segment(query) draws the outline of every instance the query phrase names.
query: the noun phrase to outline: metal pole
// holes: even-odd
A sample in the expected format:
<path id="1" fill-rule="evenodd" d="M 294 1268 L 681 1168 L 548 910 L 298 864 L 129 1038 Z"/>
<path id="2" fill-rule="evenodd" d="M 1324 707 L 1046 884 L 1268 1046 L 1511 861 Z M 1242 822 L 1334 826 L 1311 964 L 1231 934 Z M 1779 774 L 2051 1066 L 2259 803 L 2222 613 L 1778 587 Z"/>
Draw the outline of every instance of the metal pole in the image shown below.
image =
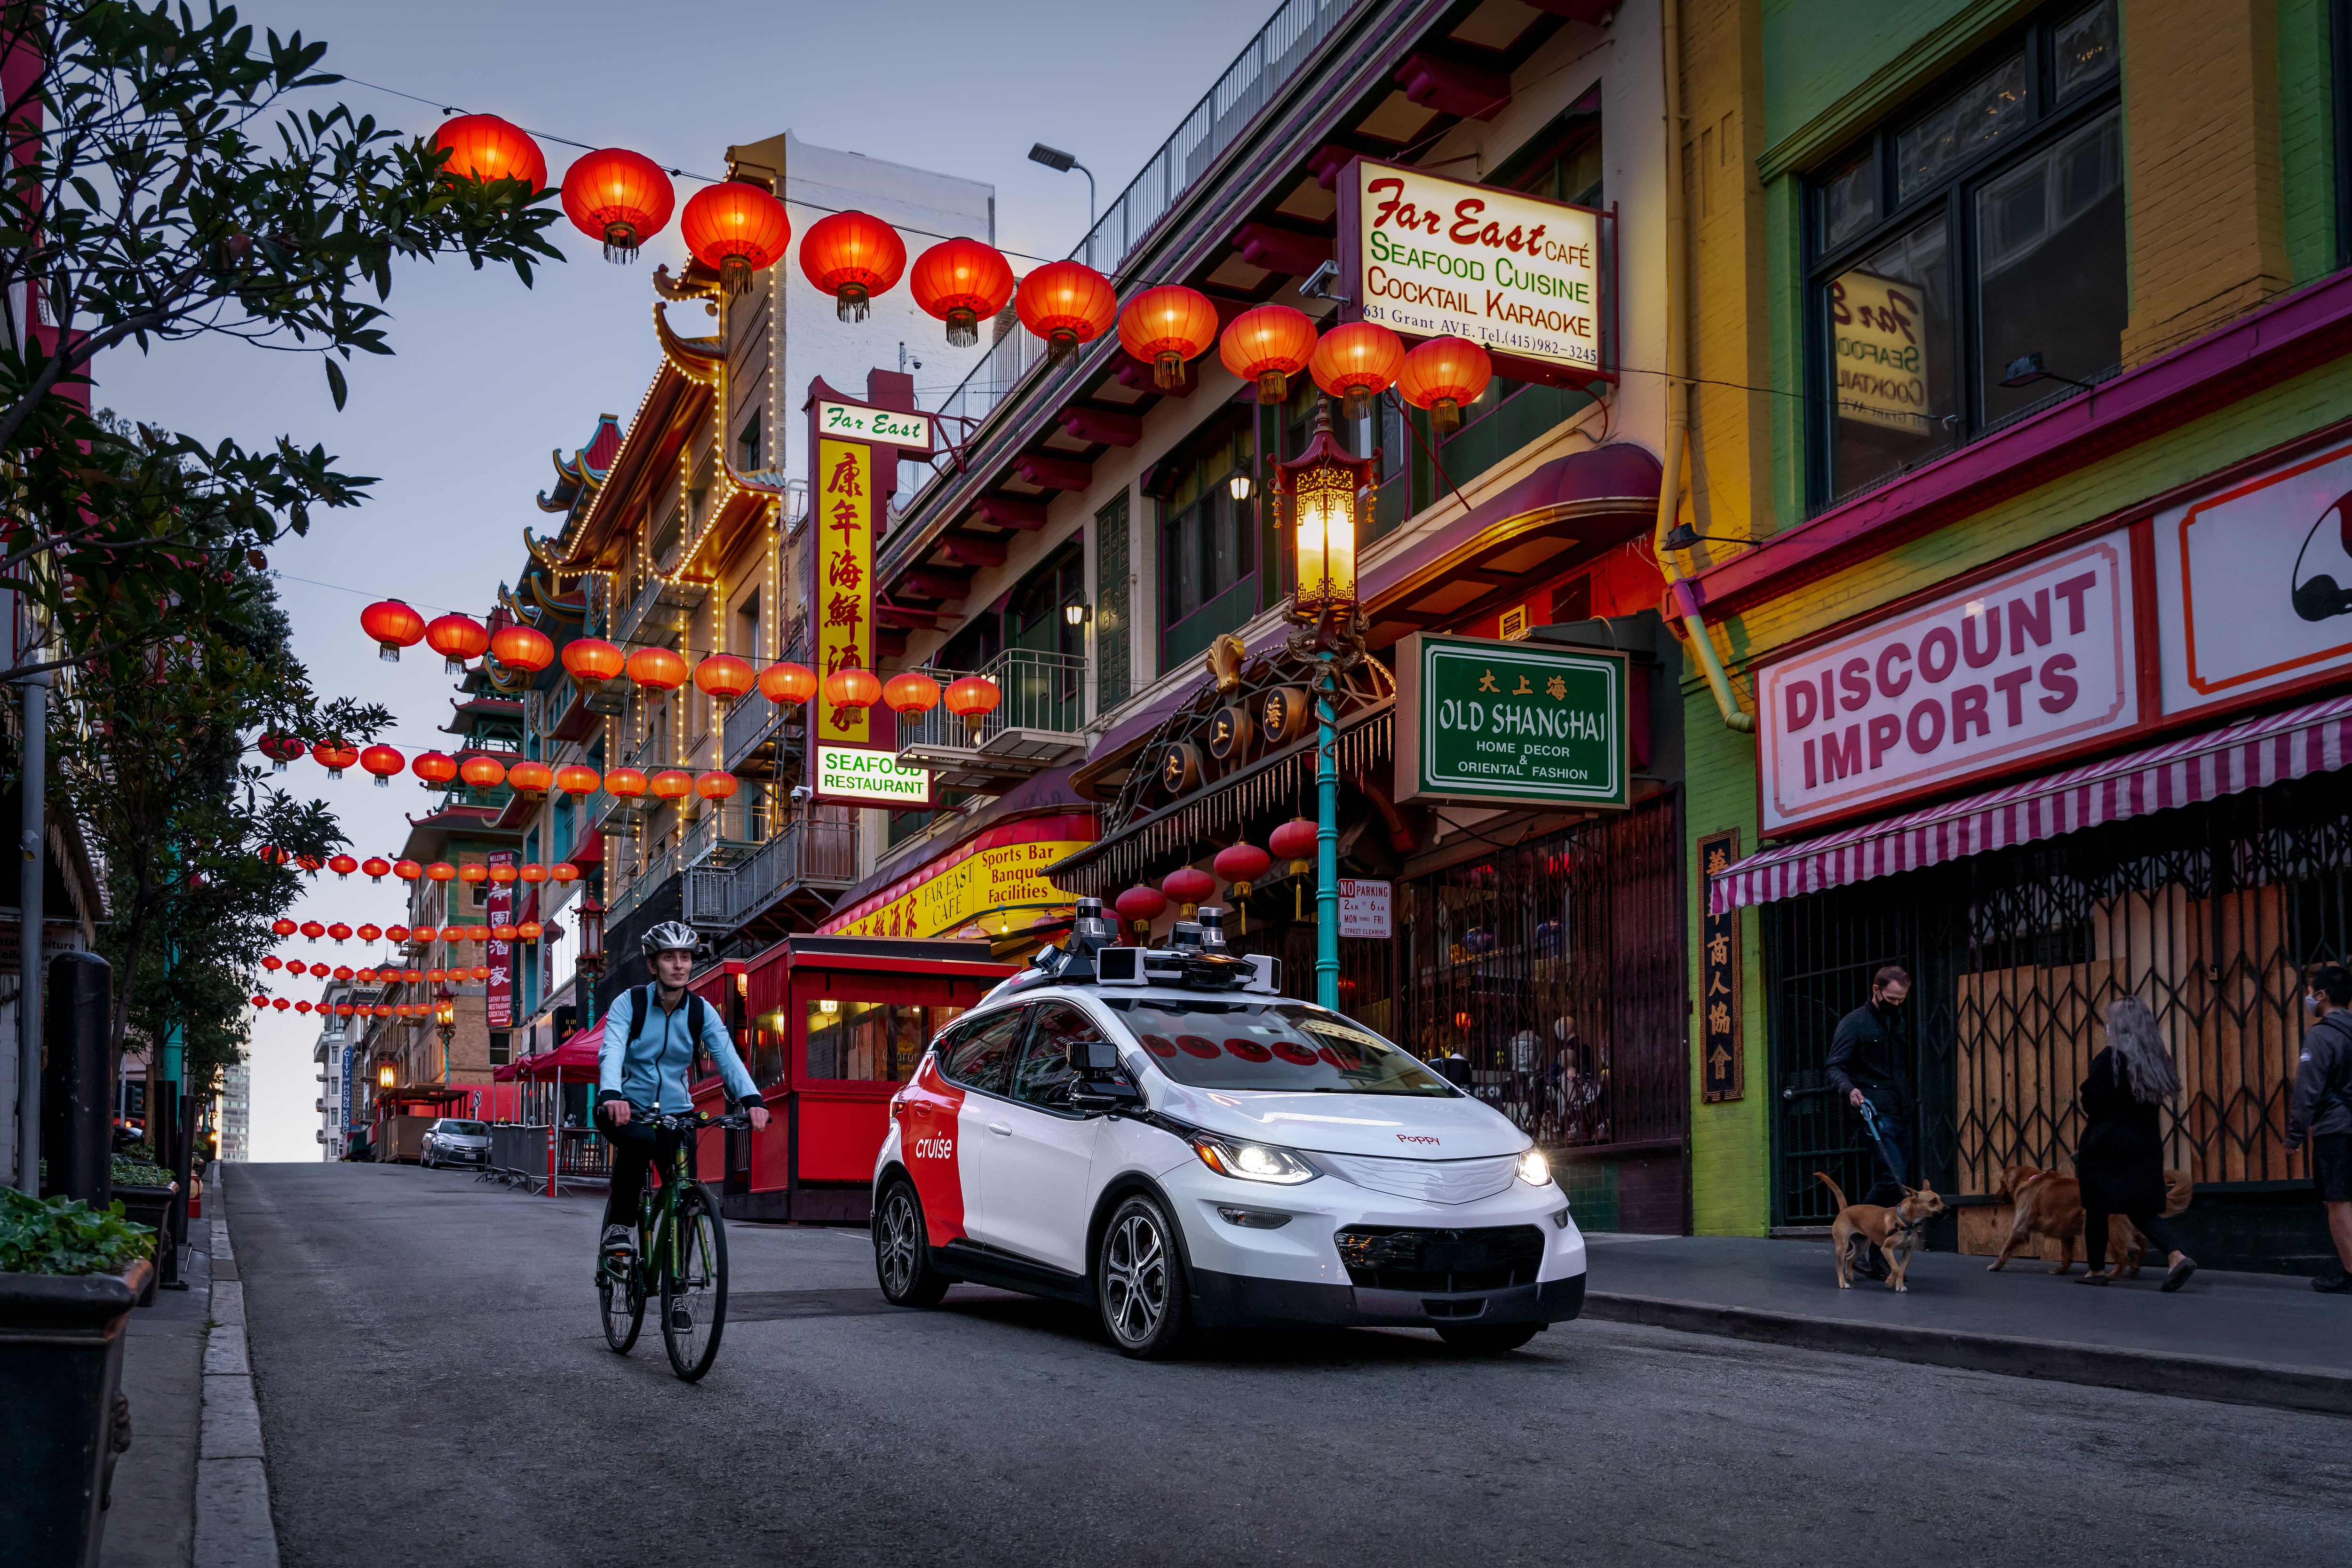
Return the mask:
<path id="1" fill-rule="evenodd" d="M 1336 651 L 1328 644 L 1318 652 L 1321 665 L 1316 685 L 1318 730 L 1318 916 L 1317 999 L 1323 1007 L 1337 1010 L 1339 1000 L 1339 901 L 1337 852 L 1336 697 L 1332 664 Z"/>
<path id="2" fill-rule="evenodd" d="M 45 671 L 22 682 L 22 811 L 20 832 L 18 1051 L 18 1158 L 16 1185 L 28 1197 L 40 1197 L 41 1051 L 43 1037 L 42 970 L 47 700 L 52 676 Z"/>

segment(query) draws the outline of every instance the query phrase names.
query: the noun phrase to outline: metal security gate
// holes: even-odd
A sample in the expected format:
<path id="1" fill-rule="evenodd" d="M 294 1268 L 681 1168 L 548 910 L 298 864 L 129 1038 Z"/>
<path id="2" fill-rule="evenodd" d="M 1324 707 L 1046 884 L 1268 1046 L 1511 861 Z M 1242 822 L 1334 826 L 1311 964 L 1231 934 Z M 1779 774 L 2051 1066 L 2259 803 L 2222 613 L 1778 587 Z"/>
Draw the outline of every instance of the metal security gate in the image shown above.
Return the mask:
<path id="1" fill-rule="evenodd" d="M 2306 1157 L 2284 1150 L 2285 1118 L 2303 1031 L 2302 974 L 2311 963 L 2345 960 L 2352 930 L 2352 776 L 2329 773 L 1765 908 L 1775 1109 L 1775 1214 L 1780 1224 L 1826 1223 L 1831 1201 L 1811 1173 L 1827 1169 L 1852 1195 L 1869 1179 L 1857 1122 L 1827 1091 L 1820 1071 L 1839 1016 L 1866 999 L 1870 973 L 1888 961 L 1906 965 L 1917 981 L 1906 1020 L 1921 1121 L 1912 1174 L 1949 1193 L 1983 1194 L 2012 1163 L 2070 1173 L 2082 1126 L 2075 1094 L 2091 1058 L 2105 1044 L 2099 1014 L 2116 996 L 2135 994 L 2155 1012 L 2180 1070 L 2184 1091 L 2164 1114 L 2168 1163 L 2207 1189 L 2302 1179 Z"/>

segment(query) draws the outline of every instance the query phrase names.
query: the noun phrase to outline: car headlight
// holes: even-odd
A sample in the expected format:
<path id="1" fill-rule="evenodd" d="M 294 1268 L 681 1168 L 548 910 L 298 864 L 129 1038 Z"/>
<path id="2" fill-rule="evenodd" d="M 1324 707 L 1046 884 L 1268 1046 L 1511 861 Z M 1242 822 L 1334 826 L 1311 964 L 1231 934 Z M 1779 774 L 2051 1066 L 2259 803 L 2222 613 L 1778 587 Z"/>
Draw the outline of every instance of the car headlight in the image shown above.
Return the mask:
<path id="1" fill-rule="evenodd" d="M 1539 1186 L 1549 1185 L 1552 1179 L 1548 1162 L 1539 1149 L 1530 1147 L 1519 1158 L 1517 1169 L 1518 1178 L 1532 1186 Z"/>
<path id="2" fill-rule="evenodd" d="M 1200 1132 L 1192 1136 L 1191 1145 L 1202 1163 L 1217 1173 L 1233 1178 L 1284 1185 L 1296 1185 L 1314 1179 L 1322 1173 L 1297 1153 L 1279 1146 L 1247 1141 L 1228 1139 Z"/>

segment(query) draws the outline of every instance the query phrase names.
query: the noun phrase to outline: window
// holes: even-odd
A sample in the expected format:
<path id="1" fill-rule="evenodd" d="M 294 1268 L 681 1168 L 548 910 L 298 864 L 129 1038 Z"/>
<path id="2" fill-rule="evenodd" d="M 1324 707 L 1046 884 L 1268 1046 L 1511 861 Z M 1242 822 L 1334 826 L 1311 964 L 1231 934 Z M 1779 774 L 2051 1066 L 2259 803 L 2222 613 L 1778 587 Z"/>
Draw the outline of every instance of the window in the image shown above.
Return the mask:
<path id="1" fill-rule="evenodd" d="M 986 1019 L 968 1032 L 960 1032 L 945 1051 L 941 1071 L 953 1082 L 985 1092 L 1004 1095 L 1009 1088 L 1013 1054 L 1030 1009 L 1017 1007 Z"/>
<path id="2" fill-rule="evenodd" d="M 902 1082 L 908 1078 L 929 1041 L 929 1020 L 926 1008 L 894 1004 L 822 1000 L 809 1004 L 806 1014 L 809 1078 L 877 1082 Z"/>
<path id="3" fill-rule="evenodd" d="M 759 590 L 754 588 L 737 606 L 734 612 L 730 652 L 756 663 L 763 657 L 761 632 L 761 602 Z"/>
<path id="4" fill-rule="evenodd" d="M 1811 303 L 1816 368 L 1813 389 L 1829 416 L 1816 420 L 1814 500 L 1826 506 L 1942 455 L 2080 382 L 2109 374 L 2119 365 L 2127 293 L 2115 0 L 2047 10 L 1964 70 L 1946 89 L 1816 173 L 1810 186 Z M 2011 362 L 2038 355 L 2046 374 L 2004 387 Z"/>
<path id="5" fill-rule="evenodd" d="M 1097 513 L 1095 522 L 1097 561 L 1096 654 L 1098 686 L 1097 710 L 1106 711 L 1127 700 L 1130 678 L 1129 617 L 1130 559 L 1129 497 L 1124 492 Z"/>
<path id="6" fill-rule="evenodd" d="M 503 1030 L 488 1031 L 488 1065 L 495 1067 L 504 1066 L 509 1063 L 510 1032 Z M 444 1131 L 466 1131 L 470 1129 L 466 1124 L 444 1124 Z"/>
<path id="7" fill-rule="evenodd" d="M 1408 1053 L 1344 1016 L 1303 1004 L 1120 998 L 1107 1000 L 1165 1074 L 1178 1083 L 1202 1089 L 1450 1097 L 1454 1091 Z"/>
<path id="8" fill-rule="evenodd" d="M 1161 500 L 1160 574 L 1165 669 L 1203 652 L 1217 635 L 1237 629 L 1256 612 L 1256 496 L 1235 499 L 1229 483 L 1236 474 L 1253 474 L 1255 440 L 1246 429 L 1219 438 L 1203 452 L 1178 465 Z"/>
<path id="9" fill-rule="evenodd" d="M 1082 1011 L 1066 1002 L 1044 1006 L 1022 1055 L 1013 1082 L 1013 1099 L 1047 1110 L 1066 1113 L 1071 1086 L 1077 1075 L 1068 1065 L 1068 1050 L 1076 1041 L 1108 1038 L 1100 1027 Z"/>
<path id="10" fill-rule="evenodd" d="M 761 452 L 761 412 L 755 408 L 737 437 L 736 468 L 746 472 L 756 470 L 760 465 Z"/>

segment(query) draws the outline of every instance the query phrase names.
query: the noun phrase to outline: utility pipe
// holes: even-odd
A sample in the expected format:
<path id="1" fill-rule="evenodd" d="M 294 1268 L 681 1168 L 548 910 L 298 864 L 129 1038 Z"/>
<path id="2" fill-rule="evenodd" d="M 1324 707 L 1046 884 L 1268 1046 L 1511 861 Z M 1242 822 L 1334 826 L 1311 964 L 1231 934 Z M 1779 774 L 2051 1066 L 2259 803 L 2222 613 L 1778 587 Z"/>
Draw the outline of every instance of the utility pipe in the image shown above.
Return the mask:
<path id="1" fill-rule="evenodd" d="M 1685 189 L 1682 175 L 1683 116 L 1680 86 L 1681 45 L 1678 0 L 1662 0 L 1661 9 L 1665 130 L 1666 241 L 1665 313 L 1666 340 L 1666 421 L 1662 482 L 1653 544 L 1682 615 L 1690 643 L 1701 665 L 1727 727 L 1749 734 L 1756 730 L 1756 718 L 1742 709 L 1715 648 L 1696 596 L 1664 542 L 1679 514 L 1688 416 L 1687 353 L 1684 324 L 1686 254 Z"/>

